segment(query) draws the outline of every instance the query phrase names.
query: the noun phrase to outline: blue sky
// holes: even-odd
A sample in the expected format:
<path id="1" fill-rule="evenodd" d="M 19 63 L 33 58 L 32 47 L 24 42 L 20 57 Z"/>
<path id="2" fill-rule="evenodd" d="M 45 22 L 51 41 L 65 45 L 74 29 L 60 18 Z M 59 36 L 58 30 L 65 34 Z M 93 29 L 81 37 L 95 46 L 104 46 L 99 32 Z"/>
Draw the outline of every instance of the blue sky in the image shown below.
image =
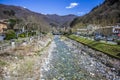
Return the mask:
<path id="1" fill-rule="evenodd" d="M 11 5 L 21 6 L 29 9 L 35 12 L 41 13 L 44 14 L 54 14 L 63 15 L 72 14 L 79 15 L 79 16 L 83 15 L 87 13 L 93 8 L 98 5 L 102 3 L 104 0 L 0 0 L 0 4 L 4 4 Z"/>

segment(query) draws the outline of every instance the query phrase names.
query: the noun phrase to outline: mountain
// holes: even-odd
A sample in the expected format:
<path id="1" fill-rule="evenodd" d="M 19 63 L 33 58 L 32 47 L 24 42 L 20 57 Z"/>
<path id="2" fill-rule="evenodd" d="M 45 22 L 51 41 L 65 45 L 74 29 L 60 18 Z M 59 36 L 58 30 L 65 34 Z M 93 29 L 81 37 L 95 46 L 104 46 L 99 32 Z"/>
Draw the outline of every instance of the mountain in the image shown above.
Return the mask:
<path id="1" fill-rule="evenodd" d="M 8 5 L 0 4 L 0 20 L 6 19 L 9 20 L 13 22 L 14 20 L 14 25 L 17 24 L 15 27 L 15 28 L 18 27 L 16 28 L 21 28 L 21 23 L 23 27 L 24 26 L 28 26 L 30 30 L 31 29 L 34 29 L 32 28 L 34 24 L 34 28 L 38 28 L 43 31 L 49 31 L 52 25 L 53 28 L 53 26 L 56 27 L 69 27 L 70 23 L 73 19 L 77 17 L 77 16 L 70 14 L 71 15 L 60 16 L 55 14 L 47 15 L 42 15 L 44 14 L 34 12 L 29 10 L 29 9 L 18 6 Z"/>
<path id="2" fill-rule="evenodd" d="M 106 0 L 101 4 L 99 5 L 94 8 L 87 14 L 83 16 L 77 18 L 72 21 L 71 26 L 72 27 L 77 27 L 84 26 L 90 24 L 101 25 L 102 26 L 111 25 L 115 25 L 116 23 L 120 23 L 120 0 Z"/>
<path id="3" fill-rule="evenodd" d="M 0 17 L 1 21 L 3 19 L 13 19 L 21 21 L 20 23 L 25 25 L 24 26 L 29 24 L 30 25 L 36 24 L 36 29 L 37 27 L 38 25 L 40 29 L 44 31 L 48 31 L 50 26 L 48 22 L 47 23 L 45 15 L 38 13 L 33 12 L 25 8 L 18 6 L 6 5 L 0 4 Z M 21 26 L 17 26 L 18 28 Z"/>
<path id="4" fill-rule="evenodd" d="M 60 16 L 56 14 L 50 14 L 52 15 L 48 14 L 45 16 L 51 21 L 53 21 L 49 23 L 52 23 L 57 26 L 60 27 L 69 27 L 70 22 L 75 18 L 78 16 L 70 14 L 69 15 L 61 16 Z"/>

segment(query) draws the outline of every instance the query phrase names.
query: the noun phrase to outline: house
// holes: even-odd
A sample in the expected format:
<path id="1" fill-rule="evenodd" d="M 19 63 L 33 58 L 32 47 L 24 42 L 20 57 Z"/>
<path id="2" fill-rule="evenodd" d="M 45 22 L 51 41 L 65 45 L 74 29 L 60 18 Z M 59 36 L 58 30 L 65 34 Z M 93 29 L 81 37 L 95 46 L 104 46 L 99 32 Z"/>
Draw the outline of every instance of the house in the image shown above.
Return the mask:
<path id="1" fill-rule="evenodd" d="M 83 29 L 77 29 L 77 34 L 87 34 L 88 32 L 89 31 L 85 28 L 81 28 Z"/>
<path id="2" fill-rule="evenodd" d="M 94 31 L 97 32 L 105 36 L 108 36 L 113 34 L 112 30 L 113 28 L 113 26 L 107 26 L 103 27 L 100 27 Z"/>
<path id="3" fill-rule="evenodd" d="M 113 27 L 113 34 L 119 38 L 120 38 L 120 23 L 118 24 L 117 25 Z"/>
<path id="4" fill-rule="evenodd" d="M 114 26 L 113 29 L 113 33 L 117 34 L 120 33 L 120 26 L 118 25 L 116 26 Z"/>
<path id="5" fill-rule="evenodd" d="M 7 23 L 3 22 L 0 22 L 0 33 L 3 33 L 7 28 Z"/>
<path id="6" fill-rule="evenodd" d="M 83 28 L 77 29 L 77 34 L 89 35 L 93 34 L 93 33 L 95 29 L 94 30 L 95 27 L 96 26 L 91 24 L 89 25 L 88 26 Z"/>

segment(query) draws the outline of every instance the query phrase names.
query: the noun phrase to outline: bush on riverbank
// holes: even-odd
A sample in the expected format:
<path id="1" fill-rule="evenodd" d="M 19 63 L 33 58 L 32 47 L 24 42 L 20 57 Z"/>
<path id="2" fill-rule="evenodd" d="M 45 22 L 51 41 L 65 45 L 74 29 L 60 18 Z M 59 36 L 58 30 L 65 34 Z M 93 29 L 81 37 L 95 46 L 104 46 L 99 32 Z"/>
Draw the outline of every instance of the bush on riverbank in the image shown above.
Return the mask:
<path id="1" fill-rule="evenodd" d="M 26 36 L 26 34 L 24 33 L 22 33 L 18 35 L 18 37 L 23 38 L 27 37 Z"/>
<path id="2" fill-rule="evenodd" d="M 28 35 L 28 37 L 36 35 L 36 32 L 30 32 L 26 33 L 22 33 L 18 35 L 18 37 L 23 38 L 27 37 Z"/>
<path id="3" fill-rule="evenodd" d="M 15 39 L 16 38 L 16 34 L 14 30 L 7 30 L 5 40 Z"/>
<path id="4" fill-rule="evenodd" d="M 116 41 L 119 46 L 120 44 L 120 40 L 118 40 Z"/>
<path id="5" fill-rule="evenodd" d="M 76 35 L 69 35 L 68 37 L 71 39 L 75 40 L 90 47 L 94 49 L 98 50 L 109 55 L 120 59 L 120 56 L 116 56 L 120 53 L 120 46 L 118 45 L 114 45 L 100 42 L 89 40 L 85 38 L 74 36 Z"/>

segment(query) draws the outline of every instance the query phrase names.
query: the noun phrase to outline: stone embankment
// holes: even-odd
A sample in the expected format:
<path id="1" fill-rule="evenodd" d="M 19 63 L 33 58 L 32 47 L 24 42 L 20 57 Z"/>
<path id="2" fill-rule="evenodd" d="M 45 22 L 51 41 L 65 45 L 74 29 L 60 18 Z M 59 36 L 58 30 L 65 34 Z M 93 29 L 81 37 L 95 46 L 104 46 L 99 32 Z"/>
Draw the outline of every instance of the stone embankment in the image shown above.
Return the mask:
<path id="1" fill-rule="evenodd" d="M 94 50 L 90 48 L 89 47 L 75 41 L 74 40 L 66 39 L 66 43 L 72 47 L 73 46 L 76 46 L 74 47 L 73 47 L 74 53 L 77 53 L 81 55 L 81 56 L 84 55 L 81 59 L 82 59 L 81 62 L 84 68 L 94 76 L 96 74 L 101 75 L 107 79 L 108 80 L 119 80 L 120 78 L 120 60 L 116 59 L 104 54 L 104 53 Z M 87 57 L 84 56 L 86 55 Z M 88 56 L 89 54 L 89 58 Z"/>
<path id="2" fill-rule="evenodd" d="M 30 42 L 23 42 L 20 46 L 13 48 L 12 48 L 9 50 L 1 54 L 0 55 L 0 61 L 4 62 L 6 64 L 4 65 L 0 65 L 0 80 L 29 80 L 27 79 L 32 80 L 30 79 L 35 80 L 41 79 L 40 78 L 40 69 L 41 65 L 44 60 L 44 58 L 48 56 L 48 52 L 47 52 L 48 50 L 46 49 L 49 49 L 49 45 L 52 40 L 53 39 L 49 36 L 46 36 L 41 39 L 34 39 Z"/>

